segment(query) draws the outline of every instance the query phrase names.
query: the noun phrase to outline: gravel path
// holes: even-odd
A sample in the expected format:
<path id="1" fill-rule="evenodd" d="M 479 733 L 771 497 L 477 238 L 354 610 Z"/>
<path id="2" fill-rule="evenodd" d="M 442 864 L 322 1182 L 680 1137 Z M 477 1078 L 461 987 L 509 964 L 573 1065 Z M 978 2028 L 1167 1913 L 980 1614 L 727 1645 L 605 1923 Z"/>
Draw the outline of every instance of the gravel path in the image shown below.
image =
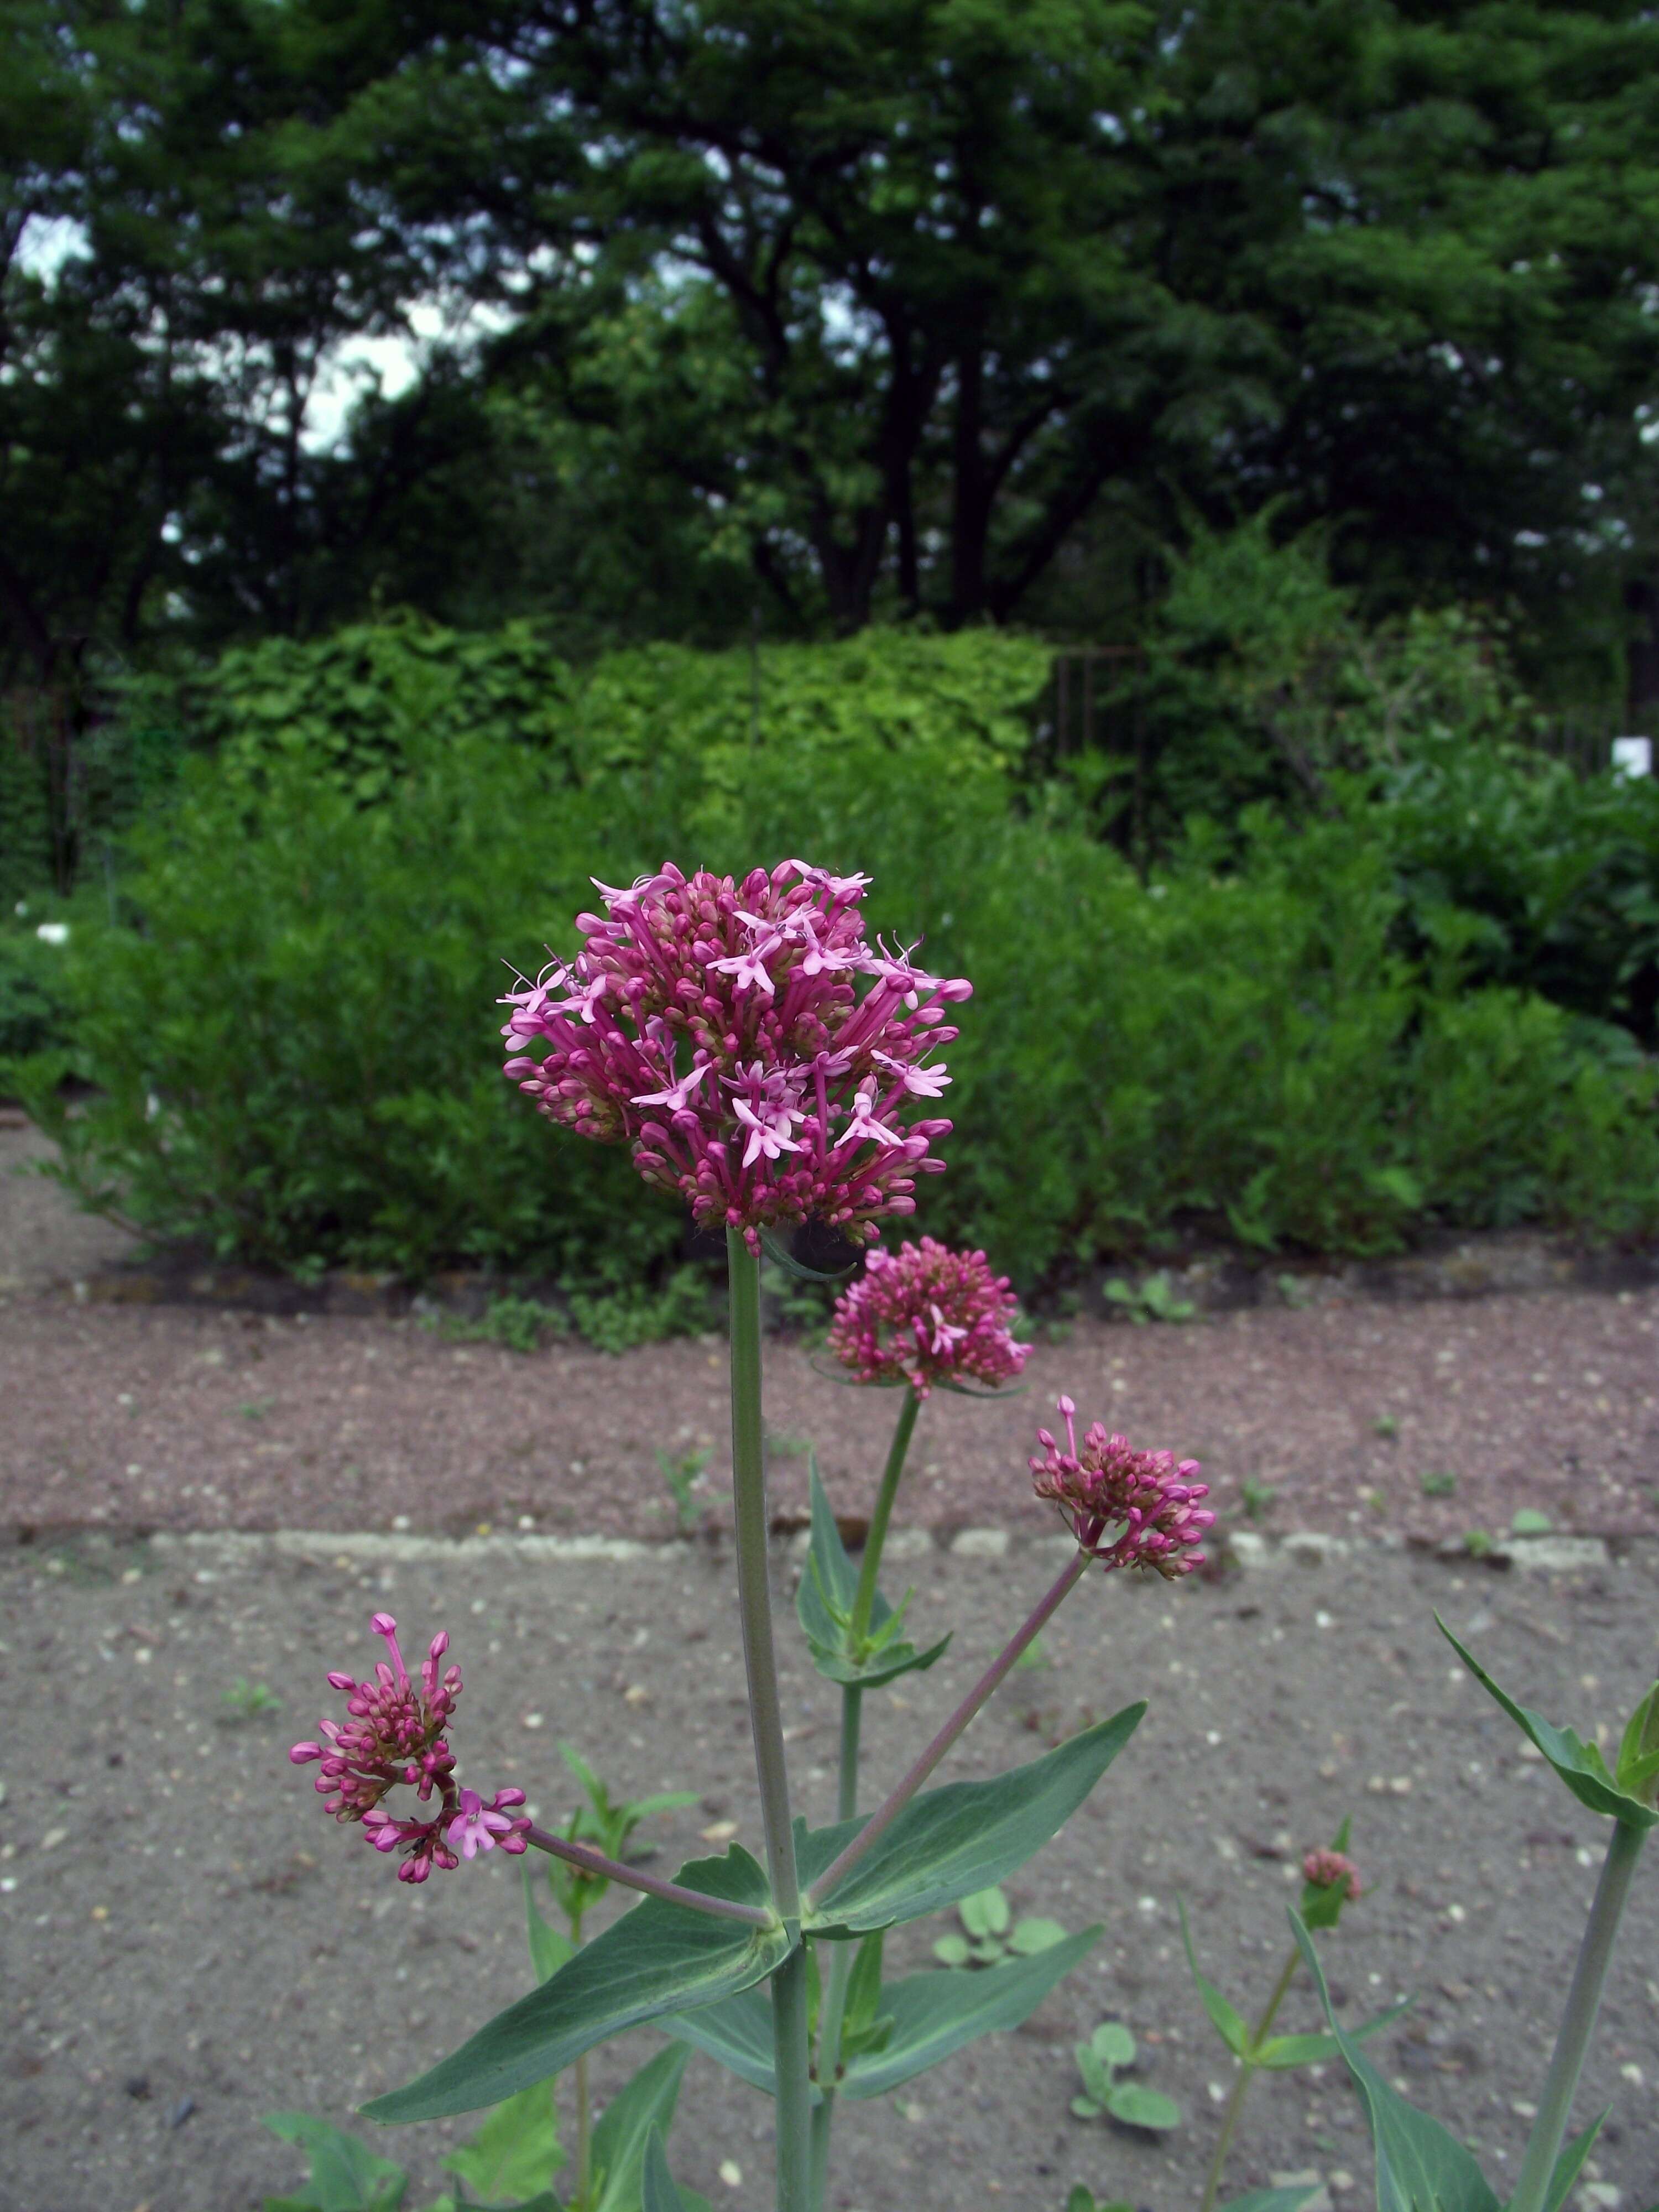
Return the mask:
<path id="1" fill-rule="evenodd" d="M 443 1545 L 413 1562 L 203 1539 L 167 1547 L 82 1538 L 0 1562 L 6 1710 L 0 1881 L 8 2003 L 0 2036 L 1 2203 L 35 2212 L 242 2212 L 299 2178 L 295 2156 L 257 2128 L 259 2113 L 297 2106 L 349 2125 L 354 2106 L 424 2067 L 526 1983 L 516 1876 L 489 1861 L 408 1893 L 356 1836 L 331 1827 L 283 1749 L 314 1725 L 324 1667 L 366 1663 L 371 1606 L 391 1605 L 416 1638 L 447 1623 L 466 1679 L 456 1743 L 473 1779 L 519 1779 L 545 1817 L 570 1808 L 553 1739 L 573 1737 L 630 1794 L 692 1784 L 702 1801 L 656 1828 L 665 1869 L 728 1831 L 759 1848 L 728 1553 L 659 1547 L 622 1562 L 470 1559 Z M 1494 2182 L 1515 2172 L 1601 1834 L 1456 1668 L 1431 1625 L 1437 1607 L 1526 1700 L 1581 1727 L 1620 1719 L 1651 1676 L 1657 1572 L 1648 1546 L 1596 1575 L 1552 1582 L 1368 1548 L 1342 1561 L 1167 1589 L 1125 1578 L 1085 1583 L 1045 1639 L 1050 1668 L 1015 1675 L 951 1770 L 988 1773 L 1144 1692 L 1151 1716 L 1085 1809 L 1011 1886 L 1018 1908 L 1105 1929 L 1097 1949 L 1020 2033 L 979 2043 L 890 2100 L 843 2115 L 836 2212 L 1058 2212 L 1073 2181 L 1159 2212 L 1192 2212 L 1228 2071 L 1182 1965 L 1175 1898 L 1187 1897 L 1206 1970 L 1252 2010 L 1278 1968 L 1297 1853 L 1354 1814 L 1353 1851 L 1372 1890 L 1325 1948 L 1350 2020 L 1414 1990 L 1415 2010 L 1372 2050 L 1417 2100 L 1478 2141 Z M 1601 2212 L 1645 2212 L 1659 2169 L 1659 1867 L 1643 1866 L 1578 2109 L 1615 2108 L 1592 2172 Z M 939 1669 L 866 1700 L 870 1773 L 880 1781 L 1054 1571 L 1048 1543 L 977 1561 L 927 1550 L 903 1559 L 921 1632 L 959 1631 Z M 1257 2085 L 1230 2177 L 1235 2189 L 1312 2169 L 1345 2212 L 1369 2204 L 1369 2160 L 1356 2106 L 1338 2072 Z M 677 2171 L 732 2212 L 769 2203 L 765 2111 L 757 2095 L 695 2057 L 673 2142 Z M 1182 2130 L 1158 2142 L 1072 2118 L 1073 2040 L 1111 2012 L 1140 2036 L 1147 2079 L 1185 2107 Z M 785 1612 L 780 1631 L 797 1790 L 812 1820 L 831 1810 L 836 1712 Z M 411 2206 L 437 2192 L 449 2124 L 376 2137 L 416 2171 Z M 222 1691 L 239 1674 L 281 1697 L 281 1716 L 237 1722 Z M 602 2095 L 659 2045 L 642 2030 L 596 2062 Z M 892 1939 L 890 1971 L 927 1968 L 933 1922 Z M 1314 2025 L 1305 1989 L 1288 2006 L 1287 2027 Z"/>
<path id="2" fill-rule="evenodd" d="M 463 1533 L 481 1524 L 652 1536 L 673 1525 L 656 1458 L 707 1449 L 710 1514 L 724 1518 L 726 1408 L 724 1349 L 716 1340 L 684 1340 L 615 1358 L 568 1346 L 526 1356 L 485 1345 L 453 1346 L 410 1322 L 327 1317 L 287 1320 L 185 1308 L 78 1307 L 64 1296 L 20 1294 L 0 1314 L 0 1527 L 390 1528 Z M 1519 1507 L 1540 1509 L 1562 1529 L 1632 1534 L 1659 1530 L 1659 1291 L 1492 1297 L 1465 1303 L 1232 1314 L 1180 1328 L 1079 1322 L 1067 1343 L 1038 1349 L 1026 1395 L 989 1405 L 938 1396 L 919 1426 L 900 1517 L 940 1533 L 984 1523 L 1041 1528 L 1024 1465 L 1059 1390 L 1139 1441 L 1198 1457 L 1228 1517 L 1251 1505 L 1268 1528 L 1367 1527 L 1442 1539 L 1479 1527 L 1502 1533 Z M 774 1339 L 766 1356 L 774 1510 L 787 1519 L 804 1512 L 808 1440 L 849 1516 L 867 1510 L 895 1408 L 889 1394 L 843 1388 L 816 1374 L 798 1344 Z"/>

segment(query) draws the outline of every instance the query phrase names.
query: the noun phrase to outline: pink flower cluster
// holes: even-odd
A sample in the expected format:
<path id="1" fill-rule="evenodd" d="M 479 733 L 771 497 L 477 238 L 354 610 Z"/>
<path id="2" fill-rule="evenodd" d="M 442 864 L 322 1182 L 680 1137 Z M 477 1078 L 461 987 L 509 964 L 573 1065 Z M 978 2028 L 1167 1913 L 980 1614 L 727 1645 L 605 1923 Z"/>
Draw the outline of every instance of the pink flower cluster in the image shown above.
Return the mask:
<path id="1" fill-rule="evenodd" d="M 1199 1503 L 1208 1495 L 1208 1486 L 1194 1480 L 1201 1471 L 1196 1461 L 1176 1462 L 1172 1452 L 1134 1450 L 1121 1434 L 1109 1434 L 1099 1422 L 1090 1426 L 1079 1450 L 1075 1432 L 1073 1401 L 1063 1395 L 1057 1402 L 1067 1434 L 1064 1450 L 1046 1429 L 1037 1431 L 1046 1455 L 1030 1459 L 1036 1494 L 1055 1503 L 1072 1528 L 1080 1547 L 1102 1561 L 1103 1566 L 1147 1568 L 1168 1580 L 1178 1579 L 1204 1563 L 1197 1545 L 1216 1516 Z"/>
<path id="2" fill-rule="evenodd" d="M 924 1399 L 935 1385 L 969 1378 L 993 1387 L 1019 1376 L 1031 1347 L 1014 1340 L 1009 1326 L 1018 1305 L 1006 1278 L 994 1277 L 983 1251 L 959 1252 L 925 1235 L 918 1244 L 906 1241 L 896 1254 L 877 1248 L 867 1253 L 864 1274 L 837 1299 L 829 1334 L 830 1348 L 861 1383 L 905 1383 Z"/>
<path id="3" fill-rule="evenodd" d="M 597 1141 L 628 1144 L 645 1180 L 685 1199 L 700 1226 L 741 1228 L 756 1251 L 759 1228 L 817 1218 L 855 1237 L 873 1238 L 877 1218 L 913 1212 L 915 1176 L 942 1170 L 930 1147 L 951 1127 L 946 1119 L 904 1117 L 941 1094 L 950 1078 L 933 1053 L 958 1033 L 945 1021 L 947 1006 L 971 995 L 967 981 L 931 976 L 913 963 L 911 951 L 867 941 L 860 906 L 867 878 L 840 878 L 793 860 L 737 881 L 701 871 L 689 878 L 671 864 L 624 891 L 598 886 L 606 911 L 576 917 L 586 944 L 570 964 L 558 961 L 506 998 L 507 1073 L 550 1117 Z"/>
<path id="4" fill-rule="evenodd" d="M 1326 1890 L 1346 1885 L 1346 1899 L 1351 1902 L 1357 1900 L 1362 1893 L 1360 1876 L 1353 1863 L 1344 1854 L 1333 1849 L 1322 1847 L 1308 1850 L 1302 1863 L 1305 1881 L 1316 1887 Z"/>
<path id="5" fill-rule="evenodd" d="M 530 1820 L 512 1812 L 525 1802 L 521 1790 L 501 1790 L 487 1805 L 472 1790 L 458 1788 L 447 1732 L 462 1685 L 458 1666 L 438 1671 L 449 1639 L 442 1631 L 433 1638 L 416 1685 L 409 1676 L 398 1646 L 394 1617 L 377 1612 L 370 1626 L 386 1641 L 388 1656 L 376 1664 L 373 1679 L 360 1683 L 344 1673 L 331 1671 L 325 1679 L 347 1699 L 347 1722 L 321 1721 L 324 1742 L 295 1743 L 288 1755 L 295 1765 L 321 1762 L 314 1788 L 327 1799 L 325 1808 L 340 1821 L 361 1821 L 367 1838 L 382 1853 L 405 1848 L 398 1878 L 414 1884 L 425 1881 L 434 1867 L 445 1871 L 497 1844 L 512 1854 L 525 1850 Z M 382 1808 L 381 1799 L 399 1784 L 413 1787 L 422 1803 L 438 1802 L 430 1818 L 400 1820 Z"/>

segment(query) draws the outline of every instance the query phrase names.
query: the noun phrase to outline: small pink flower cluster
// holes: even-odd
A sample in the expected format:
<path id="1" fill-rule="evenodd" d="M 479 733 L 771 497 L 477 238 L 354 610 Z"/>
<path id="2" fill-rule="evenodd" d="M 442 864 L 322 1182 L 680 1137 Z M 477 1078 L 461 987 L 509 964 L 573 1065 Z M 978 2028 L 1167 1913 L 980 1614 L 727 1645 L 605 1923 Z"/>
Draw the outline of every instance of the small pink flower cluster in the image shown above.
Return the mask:
<path id="1" fill-rule="evenodd" d="M 1330 1848 L 1322 1847 L 1308 1850 L 1302 1863 L 1305 1881 L 1311 1886 L 1322 1889 L 1329 1889 L 1346 1885 L 1346 1899 L 1351 1902 L 1356 1900 L 1363 1894 L 1360 1876 L 1353 1863 L 1344 1854 Z"/>
<path id="2" fill-rule="evenodd" d="M 1013 1340 L 1009 1325 L 1018 1306 L 1006 1278 L 994 1277 L 983 1251 L 958 1252 L 925 1235 L 919 1245 L 907 1241 L 896 1254 L 876 1248 L 867 1254 L 864 1275 L 837 1299 L 829 1335 L 830 1348 L 861 1383 L 906 1383 L 922 1399 L 937 1385 L 969 1378 L 994 1387 L 1020 1374 L 1031 1347 Z"/>
<path id="3" fill-rule="evenodd" d="M 521 1790 L 501 1790 L 487 1806 L 474 1790 L 456 1787 L 453 1755 L 445 1735 L 462 1686 L 458 1666 L 438 1673 L 449 1639 L 444 1632 L 434 1636 L 417 1686 L 409 1677 L 398 1643 L 394 1617 L 377 1612 L 370 1626 L 386 1642 L 388 1658 L 377 1662 L 373 1679 L 359 1683 L 345 1673 L 331 1671 L 325 1679 L 346 1697 L 349 1718 L 343 1724 L 327 1718 L 319 1724 L 326 1743 L 298 1742 L 288 1754 L 295 1765 L 321 1762 L 315 1789 L 327 1799 L 325 1808 L 339 1821 L 360 1821 L 368 1839 L 382 1853 L 406 1847 L 398 1878 L 407 1882 L 423 1882 L 434 1867 L 445 1871 L 496 1844 L 512 1854 L 524 1851 L 531 1822 L 511 1810 L 525 1802 Z M 438 1798 L 432 1818 L 398 1820 L 380 1805 L 387 1791 L 400 1784 L 412 1786 L 422 1803 Z"/>
<path id="4" fill-rule="evenodd" d="M 739 1227 L 756 1252 L 759 1228 L 817 1218 L 855 1237 L 872 1238 L 877 1218 L 914 1212 L 915 1176 L 942 1170 L 930 1147 L 951 1125 L 942 1118 L 903 1119 L 917 1102 L 938 1099 L 949 1079 L 942 1063 L 926 1055 L 958 1034 L 945 1022 L 946 1006 L 971 995 L 969 983 L 924 974 L 909 955 L 866 942 L 860 905 L 867 878 L 841 878 L 792 860 L 738 881 L 701 871 L 689 878 L 671 864 L 624 891 L 598 885 L 606 912 L 577 916 L 586 945 L 569 965 L 558 961 L 507 997 L 506 1072 L 548 1116 L 599 1142 L 627 1143 L 645 1180 L 683 1197 L 703 1228 Z"/>
<path id="5" fill-rule="evenodd" d="M 1099 1422 L 1091 1425 L 1078 1449 L 1073 1400 L 1063 1395 L 1057 1402 L 1067 1431 L 1064 1451 L 1047 1429 L 1037 1431 L 1046 1455 L 1030 1460 L 1036 1496 L 1054 1501 L 1072 1528 L 1080 1547 L 1102 1561 L 1103 1566 L 1148 1568 L 1166 1579 L 1178 1579 L 1205 1562 L 1196 1545 L 1216 1516 L 1198 1502 L 1208 1495 L 1208 1486 L 1194 1480 L 1201 1470 L 1197 1461 L 1176 1462 L 1172 1452 L 1134 1450 L 1121 1434 L 1109 1434 Z"/>

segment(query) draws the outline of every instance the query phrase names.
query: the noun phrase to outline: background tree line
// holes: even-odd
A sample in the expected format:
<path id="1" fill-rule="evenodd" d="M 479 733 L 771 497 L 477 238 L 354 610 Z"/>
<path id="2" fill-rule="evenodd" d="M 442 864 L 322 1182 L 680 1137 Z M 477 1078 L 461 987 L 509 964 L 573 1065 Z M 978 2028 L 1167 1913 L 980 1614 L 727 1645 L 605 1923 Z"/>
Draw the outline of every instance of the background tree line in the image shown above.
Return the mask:
<path id="1" fill-rule="evenodd" d="M 1659 347 L 1659 25 L 1644 6 L 1393 0 L 7 0 L 0 105 L 0 676 L 62 682 L 89 649 L 141 663 L 270 634 L 312 635 L 380 606 L 407 605 L 463 626 L 542 616 L 576 654 L 618 641 L 843 635 L 878 618 L 1024 624 L 1060 637 L 1133 635 L 1170 537 L 1274 506 L 1277 530 L 1324 525 L 1335 576 L 1373 613 L 1460 599 L 1515 617 L 1534 675 L 1582 691 L 1642 670 L 1656 568 L 1650 431 Z M 319 434 L 342 349 L 420 331 L 416 375 L 399 390 L 367 386 L 334 438 Z"/>

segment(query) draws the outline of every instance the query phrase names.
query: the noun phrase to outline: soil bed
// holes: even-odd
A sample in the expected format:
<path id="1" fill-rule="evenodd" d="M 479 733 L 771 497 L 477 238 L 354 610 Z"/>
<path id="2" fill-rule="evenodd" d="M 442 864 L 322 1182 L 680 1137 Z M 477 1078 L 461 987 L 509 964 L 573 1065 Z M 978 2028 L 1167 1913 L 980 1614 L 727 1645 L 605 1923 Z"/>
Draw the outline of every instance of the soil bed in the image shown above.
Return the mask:
<path id="1" fill-rule="evenodd" d="M 724 1824 L 760 1846 L 726 1548 L 665 1546 L 622 1558 L 531 1559 L 505 1542 L 482 1559 L 447 1545 L 288 1548 L 228 1538 L 135 1543 L 85 1535 L 0 1560 L 6 1711 L 0 1875 L 9 2004 L 0 2041 L 0 2124 L 9 2146 L 4 2202 L 42 2212 L 238 2212 L 298 2179 L 295 2155 L 257 2128 L 259 2113 L 297 2106 L 343 2123 L 362 2099 L 421 2069 L 526 1984 L 516 1873 L 495 1861 L 406 1891 L 355 1833 L 331 1826 L 283 1750 L 328 1705 L 321 1670 L 370 1660 L 369 1610 L 391 1607 L 413 1641 L 447 1624 L 466 1679 L 456 1740 L 468 1778 L 524 1784 L 544 1820 L 570 1809 L 554 1740 L 573 1739 L 630 1794 L 695 1784 L 702 1802 L 656 1828 L 667 1869 Z M 1018 1909 L 1106 1930 L 1094 1954 L 1019 2033 L 980 2042 L 886 2102 L 844 2112 L 831 2199 L 838 2212 L 1058 2212 L 1073 2182 L 1164 2212 L 1194 2207 L 1228 2072 L 1182 1964 L 1175 1899 L 1188 1899 L 1204 1966 L 1245 2009 L 1257 2008 L 1282 1955 L 1297 1854 L 1354 1814 L 1353 1851 L 1372 1890 L 1325 1946 L 1350 2021 L 1414 1990 L 1415 2009 L 1372 2047 L 1387 2074 L 1479 2143 L 1494 2184 L 1513 2176 L 1605 1830 L 1565 1795 L 1451 1659 L 1430 1617 L 1437 1607 L 1518 1695 L 1561 1721 L 1617 1723 L 1653 1674 L 1656 1560 L 1644 1543 L 1596 1573 L 1549 1580 L 1376 1548 L 1183 1585 L 1091 1580 L 1045 1638 L 1048 1668 L 1015 1675 L 946 1774 L 989 1773 L 1145 1692 L 1150 1717 L 1085 1809 L 1011 1886 Z M 866 1701 L 870 1775 L 878 1784 L 1054 1571 L 1052 1540 L 975 1559 L 912 1540 L 893 1572 L 915 1583 L 918 1632 L 959 1632 L 940 1667 Z M 1615 2107 L 1591 2173 L 1599 2207 L 1644 2208 L 1659 2166 L 1656 2037 L 1659 1866 L 1643 1866 L 1577 2110 Z M 1364 2129 L 1339 2070 L 1257 2084 L 1230 2176 L 1232 2190 L 1316 2170 L 1349 2212 L 1370 2201 Z M 678 2171 L 732 2212 L 770 2201 L 762 2100 L 695 2056 L 672 2143 Z M 1071 2118 L 1073 2039 L 1115 2013 L 1140 2037 L 1147 2080 L 1184 2106 L 1184 2127 L 1159 2142 Z M 812 1820 L 831 1810 L 836 1711 L 783 1610 L 780 1632 L 798 1790 Z M 378 2139 L 415 2170 L 411 2206 L 437 2192 L 447 2125 Z M 234 1723 L 222 1692 L 239 1675 L 282 1698 L 281 1716 Z M 596 2061 L 603 2094 L 659 2045 L 641 2030 Z M 938 1922 L 894 1936 L 890 1970 L 926 1968 Z M 1284 2024 L 1314 2026 L 1308 1992 L 1297 1990 Z"/>

